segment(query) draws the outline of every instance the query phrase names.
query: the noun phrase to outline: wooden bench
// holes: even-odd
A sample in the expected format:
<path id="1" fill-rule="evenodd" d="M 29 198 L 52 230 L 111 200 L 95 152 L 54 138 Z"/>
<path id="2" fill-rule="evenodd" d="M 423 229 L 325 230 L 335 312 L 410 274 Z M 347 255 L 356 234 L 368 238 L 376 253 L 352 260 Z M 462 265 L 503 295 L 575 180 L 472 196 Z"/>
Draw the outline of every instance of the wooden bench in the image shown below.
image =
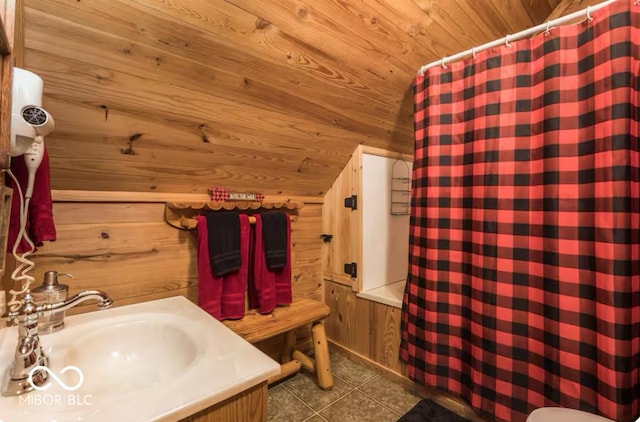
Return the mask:
<path id="1" fill-rule="evenodd" d="M 304 368 L 317 376 L 318 385 L 324 390 L 333 388 L 333 377 L 330 365 L 325 329 L 322 320 L 328 316 L 330 311 L 328 306 L 318 301 L 310 299 L 297 299 L 290 305 L 276 308 L 272 313 L 263 315 L 254 310 L 248 311 L 244 318 L 239 320 L 228 320 L 222 321 L 225 325 L 251 343 L 255 343 L 285 332 L 285 339 L 281 361 L 281 373 L 269 379 L 269 385 Z M 300 351 L 295 349 L 296 341 L 295 329 L 307 324 L 312 324 L 311 330 L 314 352 L 313 359 Z"/>

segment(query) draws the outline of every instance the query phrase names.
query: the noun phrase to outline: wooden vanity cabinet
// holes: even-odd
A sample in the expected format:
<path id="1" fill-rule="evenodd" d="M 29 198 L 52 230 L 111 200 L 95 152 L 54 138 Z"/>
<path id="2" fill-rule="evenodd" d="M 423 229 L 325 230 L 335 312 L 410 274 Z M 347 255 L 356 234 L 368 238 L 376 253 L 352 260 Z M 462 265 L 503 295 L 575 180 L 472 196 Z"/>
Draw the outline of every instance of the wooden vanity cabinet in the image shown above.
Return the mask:
<path id="1" fill-rule="evenodd" d="M 267 383 L 266 381 L 257 385 L 222 402 L 201 411 L 193 415 L 181 420 L 181 422 L 266 422 L 267 418 Z"/>

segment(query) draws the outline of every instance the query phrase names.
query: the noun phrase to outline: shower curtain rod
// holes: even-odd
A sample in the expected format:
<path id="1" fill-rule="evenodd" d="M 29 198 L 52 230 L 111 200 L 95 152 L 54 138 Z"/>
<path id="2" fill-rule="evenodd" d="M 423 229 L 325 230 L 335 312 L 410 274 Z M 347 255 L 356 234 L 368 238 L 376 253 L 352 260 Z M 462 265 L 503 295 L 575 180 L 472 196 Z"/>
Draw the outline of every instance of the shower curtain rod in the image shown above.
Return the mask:
<path id="1" fill-rule="evenodd" d="M 504 44 L 509 46 L 511 42 L 537 33 L 543 30 L 546 32 L 553 27 L 557 26 L 568 21 L 579 18 L 583 16 L 590 20 L 592 19 L 591 13 L 612 3 L 617 0 L 608 0 L 601 3 L 553 20 L 551 20 L 531 28 L 504 37 L 488 43 L 461 52 L 449 57 L 446 57 L 423 66 L 418 71 L 418 76 L 423 76 L 425 71 L 433 66 L 440 65 L 446 68 L 446 63 L 458 60 L 472 54 L 475 58 L 477 52 Z M 636 0 L 634 4 L 639 4 L 640 0 Z"/>

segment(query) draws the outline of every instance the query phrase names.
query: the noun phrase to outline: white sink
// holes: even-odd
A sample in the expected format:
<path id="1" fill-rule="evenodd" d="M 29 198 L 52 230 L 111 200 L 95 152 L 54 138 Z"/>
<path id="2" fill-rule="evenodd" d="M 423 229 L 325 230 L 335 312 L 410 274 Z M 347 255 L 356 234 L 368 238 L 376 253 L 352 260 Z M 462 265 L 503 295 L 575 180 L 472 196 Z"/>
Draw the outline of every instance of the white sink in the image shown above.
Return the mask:
<path id="1" fill-rule="evenodd" d="M 52 379 L 47 390 L 31 392 L 21 397 L 0 397 L 0 422 L 130 421 L 141 422 L 145 421 L 178 420 L 222 401 L 255 385 L 278 373 L 281 366 L 182 296 L 100 311 L 67 317 L 64 329 L 57 333 L 40 336 L 42 345 L 50 360 L 51 373 L 60 379 L 60 383 Z M 17 333 L 15 327 L 0 330 L 0 377 L 4 377 L 4 371 L 11 364 L 17 340 Z"/>
<path id="2" fill-rule="evenodd" d="M 109 325 L 97 329 L 76 339 L 64 355 L 64 366 L 72 365 L 83 369 L 85 391 L 92 393 L 120 393 L 169 382 L 195 362 L 199 352 L 196 339 L 190 338 L 182 327 L 178 326 L 175 322 L 159 320 L 158 316 L 146 314 L 133 321 L 126 317 L 108 321 Z"/>

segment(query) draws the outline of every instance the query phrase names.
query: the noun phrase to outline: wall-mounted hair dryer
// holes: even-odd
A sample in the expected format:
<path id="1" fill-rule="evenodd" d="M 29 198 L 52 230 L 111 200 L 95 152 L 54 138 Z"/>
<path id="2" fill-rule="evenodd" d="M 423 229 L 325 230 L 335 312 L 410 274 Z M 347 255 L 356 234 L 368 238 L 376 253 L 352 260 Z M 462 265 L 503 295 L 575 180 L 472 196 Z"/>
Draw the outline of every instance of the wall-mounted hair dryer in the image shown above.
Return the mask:
<path id="1" fill-rule="evenodd" d="M 55 128 L 55 122 L 51 115 L 42 107 L 43 81 L 39 76 L 29 71 L 19 68 L 14 68 L 12 92 L 12 117 L 10 143 L 10 155 L 14 157 L 24 154 L 25 161 L 28 172 L 28 182 L 25 197 L 30 198 L 33 193 L 35 174 L 42 161 L 44 153 L 44 136 L 48 135 Z"/>

